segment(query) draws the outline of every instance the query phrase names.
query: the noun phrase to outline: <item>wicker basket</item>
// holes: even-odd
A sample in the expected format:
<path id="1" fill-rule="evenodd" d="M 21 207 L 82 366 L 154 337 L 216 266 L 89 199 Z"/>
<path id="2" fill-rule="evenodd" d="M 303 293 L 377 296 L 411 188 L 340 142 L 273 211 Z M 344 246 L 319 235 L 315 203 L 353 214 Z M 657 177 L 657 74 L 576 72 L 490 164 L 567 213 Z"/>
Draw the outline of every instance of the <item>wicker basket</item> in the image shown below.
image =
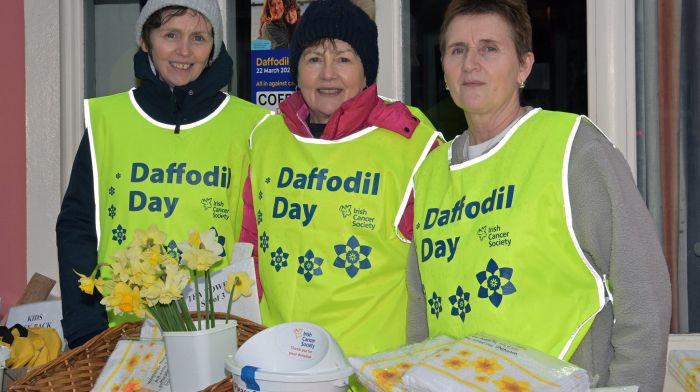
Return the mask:
<path id="1" fill-rule="evenodd" d="M 137 337 L 140 332 L 141 322 L 130 322 L 105 330 L 81 346 L 65 353 L 54 360 L 40 367 L 34 369 L 11 385 L 7 391 L 11 392 L 89 392 L 94 385 L 116 344 L 124 336 Z M 229 316 L 237 321 L 238 345 L 240 346 L 252 336 L 266 327 L 236 316 Z M 206 391 L 232 391 L 232 385 L 230 377 L 207 388 Z M 225 313 L 217 313 L 217 318 L 225 318 Z M 223 385 L 228 380 L 228 389 Z"/>
<path id="2" fill-rule="evenodd" d="M 210 386 L 201 392 L 233 392 L 233 381 L 231 376 L 228 377 Z"/>

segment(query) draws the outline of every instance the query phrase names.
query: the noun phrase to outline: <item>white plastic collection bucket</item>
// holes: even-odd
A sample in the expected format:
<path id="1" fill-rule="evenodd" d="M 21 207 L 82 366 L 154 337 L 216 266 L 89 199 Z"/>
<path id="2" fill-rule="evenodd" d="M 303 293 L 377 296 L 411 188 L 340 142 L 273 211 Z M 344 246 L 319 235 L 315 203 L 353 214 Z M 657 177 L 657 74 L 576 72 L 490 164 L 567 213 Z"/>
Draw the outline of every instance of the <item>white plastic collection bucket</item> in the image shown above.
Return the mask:
<path id="1" fill-rule="evenodd" d="M 225 370 L 225 359 L 237 351 L 237 322 L 230 319 L 227 325 L 224 320 L 216 320 L 215 328 L 189 332 L 162 332 L 165 345 L 171 392 L 190 392 L 200 390 L 226 377 Z"/>
<path id="2" fill-rule="evenodd" d="M 235 392 L 250 392 L 254 391 L 271 392 L 345 392 L 348 385 L 348 378 L 353 372 L 342 350 L 330 334 L 318 325 L 304 322 L 291 322 L 278 325 L 259 332 L 242 345 L 236 354 L 226 359 L 226 369 L 232 373 Z"/>

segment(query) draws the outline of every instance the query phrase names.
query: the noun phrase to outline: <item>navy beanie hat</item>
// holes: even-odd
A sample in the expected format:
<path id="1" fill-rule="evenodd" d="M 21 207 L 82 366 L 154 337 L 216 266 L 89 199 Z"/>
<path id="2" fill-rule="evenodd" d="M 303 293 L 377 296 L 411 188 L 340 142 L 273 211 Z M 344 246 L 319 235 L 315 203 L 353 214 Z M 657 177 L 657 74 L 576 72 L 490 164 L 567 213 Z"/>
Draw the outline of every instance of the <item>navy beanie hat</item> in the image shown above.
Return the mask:
<path id="1" fill-rule="evenodd" d="M 291 43 L 291 51 L 290 64 L 292 80 L 296 83 L 298 79 L 298 66 L 301 55 L 306 46 L 323 38 L 330 38 L 339 39 L 348 43 L 355 51 L 361 59 L 368 86 L 375 83 L 378 70 L 378 46 L 377 42 L 378 36 L 376 23 L 363 10 L 348 0 L 317 0 L 309 5 L 302 15 L 301 19 L 294 32 Z"/>

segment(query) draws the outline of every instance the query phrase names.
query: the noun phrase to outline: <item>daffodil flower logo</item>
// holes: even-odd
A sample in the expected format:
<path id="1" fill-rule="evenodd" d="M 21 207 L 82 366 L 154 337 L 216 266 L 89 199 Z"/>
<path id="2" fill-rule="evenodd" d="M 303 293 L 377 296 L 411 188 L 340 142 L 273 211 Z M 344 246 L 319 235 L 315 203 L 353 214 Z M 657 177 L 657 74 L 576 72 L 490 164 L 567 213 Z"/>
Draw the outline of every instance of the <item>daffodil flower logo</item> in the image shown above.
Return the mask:
<path id="1" fill-rule="evenodd" d="M 499 391 L 508 392 L 531 392 L 532 388 L 530 386 L 529 382 L 525 381 L 519 381 L 508 376 L 505 376 L 500 379 L 493 382 L 499 389 Z"/>
<path id="2" fill-rule="evenodd" d="M 176 242 L 172 239 L 166 246 L 165 251 L 167 254 L 174 258 L 178 258 L 179 257 L 181 253 L 178 247 Z"/>
<path id="3" fill-rule="evenodd" d="M 452 306 L 451 315 L 460 317 L 463 322 L 464 322 L 467 313 L 471 312 L 471 307 L 469 302 L 470 296 L 470 292 L 464 292 L 460 285 L 458 286 L 455 295 L 450 296 L 449 300 Z"/>
<path id="4" fill-rule="evenodd" d="M 458 370 L 466 367 L 470 364 L 469 363 L 468 361 L 462 358 L 458 357 L 454 357 L 443 360 L 443 365 L 446 367 L 451 368 L 455 370 Z"/>
<path id="5" fill-rule="evenodd" d="M 337 256 L 333 265 L 339 268 L 344 268 L 350 278 L 354 278 L 361 269 L 367 269 L 371 268 L 371 264 L 369 258 L 372 249 L 370 246 L 362 245 L 354 235 L 349 238 L 346 244 L 335 245 L 334 248 Z"/>
<path id="6" fill-rule="evenodd" d="M 283 267 L 287 267 L 288 264 L 287 261 L 289 254 L 283 251 L 282 247 L 277 247 L 279 248 L 271 253 L 271 264 L 275 269 L 278 273 Z"/>
<path id="7" fill-rule="evenodd" d="M 393 367 L 385 368 L 372 369 L 372 374 L 377 384 L 383 388 L 383 390 L 392 390 L 393 386 L 400 383 L 402 374 L 399 370 Z"/>
<path id="8" fill-rule="evenodd" d="M 316 257 L 310 248 L 303 256 L 299 256 L 298 259 L 300 264 L 298 268 L 297 273 L 301 274 L 307 282 L 310 282 L 313 277 L 322 275 L 322 271 L 321 266 L 323 262 L 323 259 L 319 257 Z"/>
<path id="9" fill-rule="evenodd" d="M 512 294 L 516 292 L 516 286 L 510 281 L 513 274 L 513 269 L 507 267 L 499 268 L 498 264 L 492 259 L 490 259 L 487 266 L 486 270 L 479 272 L 476 277 L 480 285 L 478 293 L 478 298 L 489 298 L 490 302 L 497 308 L 502 301 L 503 296 Z"/>
<path id="10" fill-rule="evenodd" d="M 126 234 L 127 230 L 120 225 L 118 225 L 117 228 L 112 230 L 112 235 L 113 233 L 112 240 L 116 241 L 120 246 L 126 239 Z"/>
<path id="11" fill-rule="evenodd" d="M 437 292 L 433 292 L 432 298 L 428 299 L 428 303 L 430 306 L 431 314 L 434 314 L 436 317 L 436 319 L 439 318 L 439 315 L 442 311 L 442 298 L 435 293 Z"/>
<path id="12" fill-rule="evenodd" d="M 259 238 L 260 244 L 260 248 L 263 250 L 264 254 L 269 247 L 269 236 L 265 233 L 267 232 L 263 232 L 261 236 Z"/>
<path id="13" fill-rule="evenodd" d="M 497 359 L 480 356 L 473 364 L 474 368 L 477 373 L 483 373 L 491 375 L 503 369 L 503 367 L 498 363 Z"/>

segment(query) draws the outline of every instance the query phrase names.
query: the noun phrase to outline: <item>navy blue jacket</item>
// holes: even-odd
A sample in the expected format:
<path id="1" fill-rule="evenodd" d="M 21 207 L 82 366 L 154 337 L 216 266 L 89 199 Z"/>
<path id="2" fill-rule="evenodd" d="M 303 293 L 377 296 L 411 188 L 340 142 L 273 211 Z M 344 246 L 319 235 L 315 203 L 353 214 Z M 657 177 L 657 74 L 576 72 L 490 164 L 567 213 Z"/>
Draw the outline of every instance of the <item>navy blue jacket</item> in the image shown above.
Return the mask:
<path id="1" fill-rule="evenodd" d="M 97 264 L 97 239 L 95 221 L 95 203 L 93 189 L 93 177 L 88 136 L 85 132 L 75 157 L 68 186 L 62 204 L 56 227 L 63 318 L 62 325 L 65 338 L 71 348 L 77 347 L 107 328 L 106 308 L 100 304 L 101 296 L 96 292 L 93 296 L 82 293 L 79 289 L 78 277 L 74 271 L 87 275 L 91 274 Z M 231 58 L 223 46 L 215 61 L 203 71 L 198 79 L 184 86 L 175 87 L 172 91 L 152 70 L 147 53 L 140 50 L 134 55 L 134 74 L 141 82 L 139 87 L 134 90 L 134 96 L 140 107 L 151 117 L 160 122 L 175 125 L 178 134 L 180 125 L 198 121 L 210 115 L 225 100 L 225 94 L 219 91 L 230 82 L 233 74 Z"/>

